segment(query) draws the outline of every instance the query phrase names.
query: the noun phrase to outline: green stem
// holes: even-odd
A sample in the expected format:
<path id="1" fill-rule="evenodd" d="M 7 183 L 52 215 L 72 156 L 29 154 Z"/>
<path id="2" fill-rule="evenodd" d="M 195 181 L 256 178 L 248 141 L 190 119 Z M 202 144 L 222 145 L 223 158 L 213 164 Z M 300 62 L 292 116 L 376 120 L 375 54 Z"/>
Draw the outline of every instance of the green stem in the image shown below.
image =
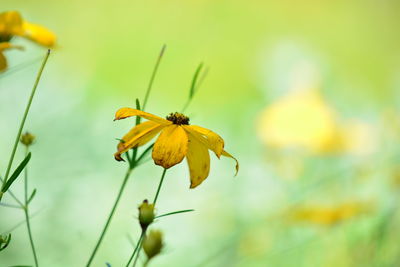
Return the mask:
<path id="1" fill-rule="evenodd" d="M 16 195 L 10 190 L 12 189 L 8 189 L 7 192 L 8 193 L 9 193 L 14 200 L 22 207 L 25 205 L 22 203 L 23 202 L 19 200 L 17 196 L 16 198 Z M 0 176 L 0 181 L 2 182 L 4 181 Z"/>
<path id="2" fill-rule="evenodd" d="M 24 200 L 26 206 L 28 202 L 28 170 L 27 165 L 24 170 Z M 25 155 L 26 157 L 29 151 L 28 146 L 26 146 Z"/>
<path id="3" fill-rule="evenodd" d="M 106 222 L 99 239 L 96 244 L 94 250 L 93 250 L 89 259 L 86 265 L 88 267 L 92 262 L 103 239 L 111 221 L 114 214 L 116 210 L 118 204 L 120 200 L 126 186 L 128 180 L 133 169 L 134 168 L 129 167 L 125 175 L 125 177 L 120 188 L 117 196 L 111 211 Z"/>
<path id="4" fill-rule="evenodd" d="M 127 264 L 126 263 L 126 267 L 128 267 L 129 266 L 137 251 L 138 251 L 141 244 L 141 242 L 145 235 L 146 231 L 144 230 L 143 229 L 139 239 L 131 256 Z"/>
<path id="5" fill-rule="evenodd" d="M 151 89 L 156 75 L 158 69 L 163 55 L 166 48 L 166 45 L 163 45 L 163 46 L 158 57 L 152 73 L 144 99 L 142 107 L 142 111 L 144 111 L 146 106 Z"/>
<path id="6" fill-rule="evenodd" d="M 24 212 L 25 216 L 28 233 L 29 238 L 32 251 L 35 263 L 35 266 L 37 267 L 39 266 L 38 259 L 34 243 L 30 224 L 29 211 L 29 207 L 27 194 L 28 188 L 28 166 L 26 166 L 24 170 L 24 191 L 25 199 L 24 197 L 25 203 L 24 201 L 25 205 L 23 207 Z M 26 156 L 28 153 L 28 146 L 26 146 Z"/>
<path id="7" fill-rule="evenodd" d="M 50 49 L 49 49 L 44 59 L 37 75 L 36 80 L 32 89 L 31 94 L 28 101 L 23 117 L 17 134 L 12 151 L 6 171 L 6 173 L 3 182 L 3 186 L 7 181 L 11 168 L 17 148 L 22 131 L 28 114 L 37 88 L 42 74 L 50 54 Z M 1 202 L 2 195 L 1 193 L 0 196 L 0 200 Z"/>
<path id="8" fill-rule="evenodd" d="M 137 255 L 133 264 L 133 266 L 135 266 L 140 252 L 141 244 L 146 233 L 147 229 L 148 228 L 144 229 L 143 229 L 137 245 L 130 258 L 127 265 L 128 267 L 136 253 Z M 153 205 L 155 206 L 157 200 L 164 180 L 167 169 L 164 169 L 162 174 L 160 180 L 156 193 L 154 198 Z M 139 247 L 139 249 L 136 248 Z"/>
<path id="9" fill-rule="evenodd" d="M 29 214 L 28 206 L 25 206 L 24 210 L 27 227 L 28 233 L 29 238 L 33 254 L 35 263 L 35 266 L 37 267 L 39 266 L 38 261 L 38 260 L 34 244 L 32 234 L 30 223 Z"/>
<path id="10" fill-rule="evenodd" d="M 157 200 L 160 192 L 161 187 L 163 183 L 163 182 L 167 169 L 164 169 L 159 183 L 156 194 L 154 198 L 153 205 L 155 206 Z"/>

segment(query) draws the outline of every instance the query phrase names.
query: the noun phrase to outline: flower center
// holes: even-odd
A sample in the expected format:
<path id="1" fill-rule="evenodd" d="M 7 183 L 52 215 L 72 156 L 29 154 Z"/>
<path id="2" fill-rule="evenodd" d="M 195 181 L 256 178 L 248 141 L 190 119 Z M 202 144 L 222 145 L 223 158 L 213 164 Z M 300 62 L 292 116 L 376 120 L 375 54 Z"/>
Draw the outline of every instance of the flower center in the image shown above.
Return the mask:
<path id="1" fill-rule="evenodd" d="M 0 42 L 8 42 L 12 39 L 12 35 L 2 33 L 1 35 L 0 33 Z"/>
<path id="2" fill-rule="evenodd" d="M 171 113 L 165 118 L 168 120 L 172 122 L 177 125 L 188 125 L 189 123 L 189 118 L 181 113 L 175 112 L 176 113 Z"/>

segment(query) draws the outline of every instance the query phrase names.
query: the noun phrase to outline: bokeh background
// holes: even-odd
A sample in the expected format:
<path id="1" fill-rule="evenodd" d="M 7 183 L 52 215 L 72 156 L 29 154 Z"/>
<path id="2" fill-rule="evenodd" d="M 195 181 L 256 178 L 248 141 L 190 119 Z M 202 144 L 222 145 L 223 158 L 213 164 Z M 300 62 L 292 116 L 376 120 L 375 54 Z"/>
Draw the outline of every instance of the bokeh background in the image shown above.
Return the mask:
<path id="1" fill-rule="evenodd" d="M 131 126 L 135 120 L 112 121 L 114 112 L 122 106 L 134 106 L 135 98 L 143 98 L 154 63 L 162 45 L 168 44 L 146 111 L 162 116 L 181 109 L 187 97 L 192 76 L 199 61 L 209 67 L 209 74 L 188 110 L 192 123 L 212 129 L 224 137 L 227 150 L 239 159 L 242 168 L 234 179 L 234 162 L 226 158 L 219 160 L 213 157 L 211 174 L 203 184 L 194 190 L 189 190 L 188 169 L 184 163 L 168 171 L 157 209 L 159 214 L 175 210 L 194 208 L 195 212 L 160 219 L 153 227 L 164 231 L 166 247 L 162 255 L 151 261 L 152 266 L 400 266 L 398 197 L 400 186 L 399 150 L 400 130 L 400 63 L 399 2 L 394 0 L 283 1 L 208 1 L 149 1 L 103 0 L 95 1 L 1 0 L 1 11 L 19 10 L 26 19 L 52 29 L 58 35 L 58 46 L 52 54 L 42 79 L 25 128 L 37 136 L 30 165 L 30 187 L 39 190 L 31 207 L 33 230 L 41 266 L 84 266 L 105 222 L 127 166 L 112 159 L 117 141 Z M 22 39 L 14 40 L 26 47 L 25 51 L 6 51 L 11 68 L 0 76 L 0 170 L 4 173 L 20 119 L 45 49 Z M 124 266 L 133 248 L 129 239 L 138 239 L 137 206 L 144 199 L 153 197 L 162 170 L 150 162 L 135 170 L 93 266 Z M 33 263 L 28 241 L 21 211 L 0 206 L 0 234 L 16 227 L 10 247 L 0 253 L 0 266 L 28 265 Z M 21 195 L 22 183 L 12 186 L 15 193 Z M 17 161 L 21 160 L 24 151 L 19 148 Z M 12 203 L 12 199 L 6 196 L 5 203 Z"/>

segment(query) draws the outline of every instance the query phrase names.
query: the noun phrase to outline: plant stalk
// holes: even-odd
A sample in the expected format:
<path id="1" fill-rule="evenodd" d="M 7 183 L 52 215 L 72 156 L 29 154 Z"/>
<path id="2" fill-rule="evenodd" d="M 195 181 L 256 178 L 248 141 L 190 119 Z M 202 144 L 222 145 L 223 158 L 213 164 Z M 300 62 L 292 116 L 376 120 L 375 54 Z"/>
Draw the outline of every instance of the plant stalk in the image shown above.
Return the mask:
<path id="1" fill-rule="evenodd" d="M 111 221 L 115 212 L 122 195 L 130 176 L 133 169 L 134 168 L 129 167 L 125 175 L 124 179 L 122 183 L 115 201 L 102 232 L 99 239 L 98 240 L 93 251 L 92 252 L 90 257 L 86 265 L 87 267 L 90 266 L 93 260 L 102 241 L 108 228 Z"/>
<path id="2" fill-rule="evenodd" d="M 39 83 L 41 77 L 45 66 L 49 57 L 50 53 L 51 50 L 49 49 L 46 54 L 38 73 L 33 87 L 26 107 L 25 110 L 21 123 L 16 137 L 12 151 L 7 167 L 3 182 L 3 186 L 7 181 L 15 155 L 19 141 L 25 122 L 31 106 L 35 93 Z M 3 194 L 0 194 L 0 202 L 2 198 Z"/>

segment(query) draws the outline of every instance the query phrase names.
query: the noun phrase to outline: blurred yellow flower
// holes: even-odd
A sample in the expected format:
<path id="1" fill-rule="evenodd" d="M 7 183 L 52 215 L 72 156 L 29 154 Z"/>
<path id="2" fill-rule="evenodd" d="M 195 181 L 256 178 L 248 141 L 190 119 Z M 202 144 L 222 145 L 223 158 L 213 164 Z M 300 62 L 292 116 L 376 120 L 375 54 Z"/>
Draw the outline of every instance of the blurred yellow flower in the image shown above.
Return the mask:
<path id="1" fill-rule="evenodd" d="M 56 40 L 56 36 L 51 32 L 45 28 L 39 25 L 33 24 L 23 20 L 19 12 L 15 11 L 9 11 L 0 13 L 0 72 L 5 70 L 8 66 L 7 61 L 3 53 L 4 50 L 15 48 L 22 49 L 22 47 L 13 45 L 10 42 L 14 36 L 20 36 L 31 40 L 41 45 L 48 47 L 54 47 Z"/>
<path id="2" fill-rule="evenodd" d="M 266 108 L 262 113 L 258 125 L 258 131 L 262 141 L 266 144 L 276 148 L 291 147 L 298 147 L 307 149 L 313 152 L 320 152 L 330 150 L 338 135 L 336 124 L 335 112 L 325 103 L 317 91 L 302 91 L 289 94 Z"/>
<path id="3" fill-rule="evenodd" d="M 330 206 L 314 206 L 302 207 L 295 209 L 291 215 L 292 220 L 296 222 L 308 222 L 321 225 L 332 225 L 368 212 L 372 210 L 372 206 L 371 203 L 361 202 L 348 202 L 334 207 Z"/>
<path id="4" fill-rule="evenodd" d="M 124 119 L 133 116 L 139 116 L 149 120 L 134 127 L 124 136 L 118 146 L 118 150 L 114 155 L 116 160 L 122 161 L 121 155 L 129 150 L 129 149 L 144 145 L 161 132 L 154 145 L 152 157 L 156 165 L 159 165 L 167 169 L 179 163 L 186 157 L 189 167 L 191 184 L 189 188 L 195 188 L 200 184 L 208 177 L 210 168 L 210 158 L 208 150 L 212 150 L 219 159 L 221 155 L 232 158 L 236 161 L 236 173 L 239 167 L 238 162 L 234 157 L 224 150 L 224 140 L 218 135 L 210 130 L 203 128 L 199 126 L 189 125 L 189 118 L 179 113 L 172 113 L 164 119 L 146 112 L 130 108 L 121 108 L 116 113 L 115 120 Z"/>
<path id="5" fill-rule="evenodd" d="M 371 152 L 374 148 L 374 143 L 372 134 L 369 125 L 355 120 L 344 124 L 338 122 L 338 117 L 334 109 L 329 106 L 317 90 L 304 89 L 295 92 L 291 92 L 263 110 L 257 123 L 258 133 L 263 143 L 273 148 L 281 149 L 286 148 L 300 148 L 308 152 L 319 154 L 343 152 L 357 154 L 366 154 Z"/>
<path id="6" fill-rule="evenodd" d="M 51 47 L 55 45 L 56 37 L 52 32 L 42 26 L 25 21 L 22 17 L 19 12 L 15 11 L 7 11 L 0 14 L 0 42 L 8 42 L 15 36 L 20 36 L 31 40 L 39 44 L 47 47 Z"/>

